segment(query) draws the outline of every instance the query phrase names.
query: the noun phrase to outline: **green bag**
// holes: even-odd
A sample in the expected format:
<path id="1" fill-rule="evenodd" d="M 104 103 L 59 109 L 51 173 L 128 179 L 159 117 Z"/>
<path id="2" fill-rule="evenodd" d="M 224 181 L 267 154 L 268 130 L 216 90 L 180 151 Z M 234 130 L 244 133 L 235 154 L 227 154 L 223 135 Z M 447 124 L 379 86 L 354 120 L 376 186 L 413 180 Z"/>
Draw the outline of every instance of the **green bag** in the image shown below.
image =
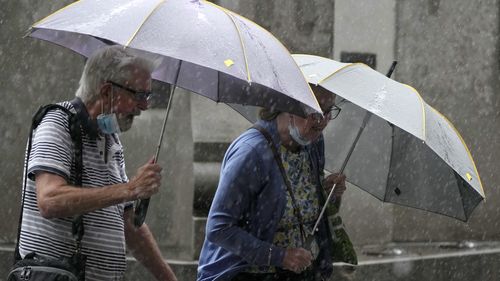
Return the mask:
<path id="1" fill-rule="evenodd" d="M 325 210 L 332 238 L 333 243 L 332 250 L 331 248 L 333 262 L 341 262 L 354 265 L 357 265 L 358 263 L 357 255 L 355 251 L 352 243 L 345 229 L 343 224 L 342 219 L 338 213 L 340 205 L 340 200 L 332 204 L 328 204 L 327 209 Z"/>

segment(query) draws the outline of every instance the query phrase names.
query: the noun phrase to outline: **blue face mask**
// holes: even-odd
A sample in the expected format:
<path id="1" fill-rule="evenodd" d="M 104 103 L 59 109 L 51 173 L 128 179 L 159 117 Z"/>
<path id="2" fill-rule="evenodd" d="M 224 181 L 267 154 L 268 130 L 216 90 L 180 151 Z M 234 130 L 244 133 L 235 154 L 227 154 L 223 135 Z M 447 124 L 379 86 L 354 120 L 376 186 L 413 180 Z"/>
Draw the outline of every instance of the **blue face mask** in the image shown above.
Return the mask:
<path id="1" fill-rule="evenodd" d="M 119 133 L 121 132 L 115 112 L 110 114 L 101 114 L 97 116 L 97 124 L 99 128 L 102 133 L 107 134 Z"/>
<path id="2" fill-rule="evenodd" d="M 107 114 L 104 114 L 103 105 L 101 102 L 101 114 L 97 116 L 97 123 L 98 127 L 102 133 L 107 134 L 119 133 L 121 132 L 120 128 L 116 114 L 112 112 L 113 104 L 113 91 L 111 91 L 111 113 Z"/>
<path id="3" fill-rule="evenodd" d="M 312 141 L 308 140 L 301 135 L 299 130 L 298 127 L 296 127 L 294 123 L 293 126 L 291 120 L 288 126 L 288 128 L 290 136 L 295 142 L 302 146 L 306 146 L 310 144 L 311 142 Z"/>

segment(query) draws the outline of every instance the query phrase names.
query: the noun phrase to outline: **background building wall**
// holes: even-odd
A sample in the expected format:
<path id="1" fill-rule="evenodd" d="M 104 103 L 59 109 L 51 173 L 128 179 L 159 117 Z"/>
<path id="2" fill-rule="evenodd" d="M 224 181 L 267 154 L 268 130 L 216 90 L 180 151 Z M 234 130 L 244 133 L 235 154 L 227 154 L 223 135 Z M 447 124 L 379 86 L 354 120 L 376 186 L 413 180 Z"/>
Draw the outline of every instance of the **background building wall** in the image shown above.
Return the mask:
<path id="1" fill-rule="evenodd" d="M 386 73 L 390 67 L 395 55 L 396 15 L 395 5 L 397 0 L 381 0 L 377 1 L 363 0 L 359 1 L 339 0 L 335 0 L 334 30 L 333 59 L 340 61 L 342 52 L 372 53 L 376 55 L 376 70 Z"/>

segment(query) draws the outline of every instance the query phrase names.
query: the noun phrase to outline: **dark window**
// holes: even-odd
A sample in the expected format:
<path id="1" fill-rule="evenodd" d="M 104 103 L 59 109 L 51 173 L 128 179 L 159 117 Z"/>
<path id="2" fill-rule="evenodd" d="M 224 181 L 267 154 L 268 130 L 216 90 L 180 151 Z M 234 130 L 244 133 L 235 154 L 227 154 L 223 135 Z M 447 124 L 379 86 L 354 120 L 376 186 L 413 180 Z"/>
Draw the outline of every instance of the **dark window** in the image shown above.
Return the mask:
<path id="1" fill-rule="evenodd" d="M 341 54 L 341 62 L 352 63 L 359 63 L 357 62 L 363 63 L 369 66 L 374 69 L 376 68 L 376 54 L 370 53 L 349 52 L 346 52 L 342 51 Z"/>

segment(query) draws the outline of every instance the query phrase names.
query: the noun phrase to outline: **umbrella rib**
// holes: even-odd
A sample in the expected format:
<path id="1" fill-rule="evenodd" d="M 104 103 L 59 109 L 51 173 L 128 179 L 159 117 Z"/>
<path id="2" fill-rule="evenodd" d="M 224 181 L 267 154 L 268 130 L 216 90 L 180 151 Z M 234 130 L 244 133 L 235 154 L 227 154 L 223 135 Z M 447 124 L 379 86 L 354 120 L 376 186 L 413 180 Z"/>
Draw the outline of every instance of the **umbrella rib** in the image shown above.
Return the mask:
<path id="1" fill-rule="evenodd" d="M 32 27 L 41 23 L 48 18 L 58 13 L 63 11 L 72 6 L 79 3 L 81 1 L 79 0 L 60 9 L 47 16 L 33 24 L 31 27 Z"/>
<path id="2" fill-rule="evenodd" d="M 277 43 L 289 54 L 291 55 L 290 51 L 285 47 L 281 41 L 277 40 L 274 35 L 264 28 L 258 24 L 251 20 L 243 16 L 244 15 L 237 14 L 238 16 L 239 17 L 253 23 L 255 26 L 265 33 L 269 34 L 272 38 L 275 38 Z M 233 12 L 223 7 L 217 5 L 211 2 L 204 0 L 202 0 L 204 3 L 209 4 L 216 7 L 216 8 L 220 9 L 233 13 Z M 295 61 L 296 60 L 293 60 L 295 64 L 300 70 L 300 68 Z M 311 89 L 311 93 L 312 95 L 312 91 Z"/>
<path id="3" fill-rule="evenodd" d="M 421 104 L 422 110 L 422 114 L 423 118 L 422 123 L 422 130 L 423 140 L 425 143 L 426 139 L 426 120 L 425 107 L 424 105 L 425 103 L 423 99 L 417 90 L 411 86 L 403 83 L 400 83 L 403 85 L 407 87 L 414 92 L 417 96 Z"/>
<path id="4" fill-rule="evenodd" d="M 246 53 L 246 50 L 240 30 L 236 22 L 235 21 L 231 12 L 217 5 L 207 1 L 203 1 L 208 4 L 209 4 L 225 13 L 231 20 L 236 29 L 239 39 L 243 54 L 247 75 L 247 79 L 248 83 L 252 82 L 250 74 L 248 61 Z"/>
<path id="5" fill-rule="evenodd" d="M 268 34 L 273 38 L 275 38 L 275 36 L 267 30 L 251 20 L 248 19 L 241 15 L 238 15 L 238 16 L 255 24 L 255 26 L 262 30 L 264 32 Z M 215 7 L 220 10 L 225 11 L 226 14 L 231 13 L 233 13 L 231 11 L 226 9 L 211 2 L 203 0 L 203 2 L 204 2 Z M 307 82 L 308 90 L 309 88 L 309 93 L 312 98 L 316 103 L 316 104 L 320 109 L 320 106 L 318 101 L 311 88 Z M 276 39 L 277 43 L 290 55 L 291 58 L 291 54 L 289 51 L 286 47 L 281 41 Z M 297 67 L 304 78 L 305 82 L 307 80 L 304 74 L 300 69 L 296 61 L 292 59 L 293 62 Z M 249 77 L 250 77 L 249 71 L 248 68 L 248 62 L 247 65 L 247 69 Z M 234 20 L 231 16 L 231 18 L 234 24 Z M 235 23 L 235 25 L 238 31 L 239 32 L 238 28 Z M 246 59 L 246 54 L 245 56 L 245 61 Z"/>
<path id="6" fill-rule="evenodd" d="M 465 207 L 464 196 L 462 191 L 460 187 L 460 183 L 457 182 L 456 188 L 458 189 L 458 192 L 460 196 L 460 198 L 462 202 L 462 209 L 464 216 L 465 217 L 467 218 L 466 210 Z M 464 181 L 463 180 L 459 174 L 455 171 L 453 171 L 455 176 L 455 178 L 457 181 L 460 180 Z"/>
<path id="7" fill-rule="evenodd" d="M 416 89 L 406 84 L 400 83 L 401 84 L 411 89 L 417 96 L 420 102 L 422 110 L 422 134 L 423 140 L 425 143 L 426 139 L 426 117 L 424 103 L 423 99 Z M 317 83 L 319 85 L 339 72 L 347 68 L 359 65 L 362 66 L 370 68 L 369 66 L 363 63 L 351 63 L 333 72 L 322 79 Z"/>
<path id="8" fill-rule="evenodd" d="M 334 75 L 343 70 L 349 67 L 351 67 L 359 65 L 368 67 L 370 67 L 365 64 L 361 63 L 349 63 L 348 65 L 344 66 L 341 68 L 331 73 L 324 78 L 320 80 L 317 84 L 319 85 L 320 84 L 326 80 L 330 78 Z"/>
<path id="9" fill-rule="evenodd" d="M 136 30 L 132 35 L 131 37 L 124 46 L 125 48 L 129 46 L 132 41 L 136 36 L 144 24 L 149 18 L 158 8 L 159 6 L 165 2 L 165 0 L 160 0 L 156 5 L 151 11 L 144 19 L 137 29 Z"/>
<path id="10" fill-rule="evenodd" d="M 220 101 L 220 71 L 217 71 L 217 94 L 216 103 L 219 103 Z"/>
<path id="11" fill-rule="evenodd" d="M 384 203 L 387 199 L 389 191 L 387 187 L 388 183 L 389 185 L 390 178 L 390 174 L 391 168 L 393 164 L 394 151 L 394 147 L 395 143 L 394 144 L 395 132 L 395 127 L 394 125 L 390 125 L 391 129 L 391 148 L 389 164 L 387 171 L 386 184 L 386 189 L 384 195 L 384 201 L 383 199 Z"/>
<path id="12" fill-rule="evenodd" d="M 478 178 L 479 186 L 480 184 L 481 194 L 484 199 L 485 195 L 482 183 L 474 160 L 469 149 L 461 135 L 451 122 L 442 114 L 431 106 L 429 105 L 430 108 L 445 120 L 448 125 L 455 131 L 466 150 L 467 154 L 473 165 L 474 170 Z"/>

